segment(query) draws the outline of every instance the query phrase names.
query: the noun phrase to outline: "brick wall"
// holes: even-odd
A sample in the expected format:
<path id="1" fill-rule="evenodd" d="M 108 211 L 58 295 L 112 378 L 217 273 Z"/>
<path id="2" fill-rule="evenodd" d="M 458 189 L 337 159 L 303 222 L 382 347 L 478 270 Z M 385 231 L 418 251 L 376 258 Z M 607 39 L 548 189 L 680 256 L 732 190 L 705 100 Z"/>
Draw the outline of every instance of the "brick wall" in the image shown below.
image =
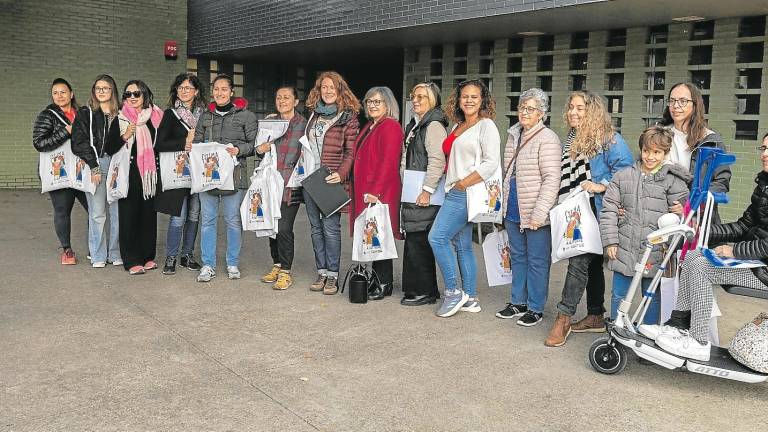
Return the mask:
<path id="1" fill-rule="evenodd" d="M 392 0 L 386 1 L 312 0 L 269 1 L 236 0 L 224 1 L 190 0 L 189 5 L 189 55 L 196 55 L 263 45 L 383 30 L 491 16 L 593 2 L 602 0 Z"/>
<path id="2" fill-rule="evenodd" d="M 118 0 L 109 2 L 90 0 L 59 2 L 40 0 L 11 1 L 0 0 L 0 39 L 2 43 L 0 50 L 0 91 L 6 103 L 0 104 L 0 188 L 38 187 L 37 170 L 37 153 L 31 145 L 31 128 L 35 117 L 50 101 L 49 85 L 54 78 L 63 77 L 73 85 L 76 97 L 81 104 L 87 102 L 93 78 L 102 73 L 109 73 L 115 78 L 122 93 L 122 85 L 129 79 L 137 78 L 145 80 L 153 91 L 160 105 L 164 105 L 168 88 L 174 76 L 186 69 L 186 26 L 187 2 L 183 0 Z M 177 40 L 179 57 L 176 61 L 164 59 L 163 50 L 165 40 Z"/>

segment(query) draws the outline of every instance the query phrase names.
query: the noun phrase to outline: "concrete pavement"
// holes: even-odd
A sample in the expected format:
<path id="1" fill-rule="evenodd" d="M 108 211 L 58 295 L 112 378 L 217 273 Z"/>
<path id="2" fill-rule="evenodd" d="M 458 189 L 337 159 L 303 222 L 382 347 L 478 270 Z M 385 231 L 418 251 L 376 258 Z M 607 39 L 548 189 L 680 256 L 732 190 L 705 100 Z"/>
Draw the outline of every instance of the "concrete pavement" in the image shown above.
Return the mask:
<path id="1" fill-rule="evenodd" d="M 479 314 L 460 313 L 450 319 L 435 318 L 433 306 L 407 308 L 399 305 L 399 295 L 363 305 L 349 304 L 346 295 L 324 296 L 306 289 L 315 276 L 305 211 L 301 209 L 297 223 L 295 286 L 284 292 L 275 291 L 257 280 L 270 266 L 267 240 L 245 234 L 240 281 L 229 281 L 221 274 L 210 284 L 195 283 L 195 273 L 182 269 L 172 277 L 157 272 L 131 277 L 121 268 L 93 269 L 86 265 L 85 212 L 77 207 L 74 212 L 73 243 L 81 264 L 68 267 L 59 266 L 50 200 L 34 191 L 0 191 L 0 262 L 4 263 L 0 294 L 0 431 L 318 431 L 675 430 L 761 430 L 765 426 L 768 385 L 749 385 L 641 365 L 632 358 L 621 375 L 605 376 L 592 371 L 585 354 L 596 335 L 572 335 L 563 348 L 547 348 L 542 344 L 553 318 L 566 267 L 554 265 L 544 323 L 529 329 L 493 317 L 508 301 L 508 287 L 487 287 L 480 270 L 479 293 L 483 308 Z M 741 325 L 768 307 L 767 302 L 718 294 L 724 318 L 719 321 L 724 344 Z M 163 260 L 166 217 L 159 217 L 158 262 Z M 344 237 L 344 266 L 349 264 L 350 241 Z M 479 247 L 475 250 L 481 270 L 482 259 Z"/>

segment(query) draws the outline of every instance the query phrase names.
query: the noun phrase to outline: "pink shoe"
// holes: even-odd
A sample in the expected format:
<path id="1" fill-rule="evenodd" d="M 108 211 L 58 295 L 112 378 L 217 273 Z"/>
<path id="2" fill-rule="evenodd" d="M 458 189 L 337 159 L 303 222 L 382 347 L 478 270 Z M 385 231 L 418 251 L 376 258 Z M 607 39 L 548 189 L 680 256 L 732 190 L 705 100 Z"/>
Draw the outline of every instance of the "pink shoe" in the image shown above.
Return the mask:
<path id="1" fill-rule="evenodd" d="M 145 272 L 145 268 L 141 266 L 133 266 L 128 270 L 130 275 L 135 275 L 144 274 Z"/>
<path id="2" fill-rule="evenodd" d="M 64 265 L 74 265 L 77 263 L 75 254 L 71 248 L 68 248 L 62 252 L 61 257 L 61 264 Z"/>
<path id="3" fill-rule="evenodd" d="M 152 260 L 148 261 L 147 261 L 143 267 L 144 270 L 153 270 L 158 268 L 158 266 L 156 262 Z"/>

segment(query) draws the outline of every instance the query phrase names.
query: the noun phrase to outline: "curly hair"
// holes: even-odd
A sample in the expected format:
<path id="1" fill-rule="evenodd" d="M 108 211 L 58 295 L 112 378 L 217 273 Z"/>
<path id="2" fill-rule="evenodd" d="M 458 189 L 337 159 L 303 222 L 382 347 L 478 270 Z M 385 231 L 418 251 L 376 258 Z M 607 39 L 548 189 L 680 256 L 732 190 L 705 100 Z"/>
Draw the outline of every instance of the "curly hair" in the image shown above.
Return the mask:
<path id="1" fill-rule="evenodd" d="M 481 105 L 479 113 L 479 118 L 495 119 L 496 111 L 496 104 L 487 87 L 482 80 L 475 79 L 460 82 L 452 92 L 447 102 L 446 110 L 446 114 L 450 121 L 457 124 L 462 122 L 466 119 L 464 113 L 460 107 L 460 99 L 461 91 L 466 87 L 471 85 L 477 87 L 481 90 Z"/>
<path id="2" fill-rule="evenodd" d="M 607 110 L 605 98 L 589 91 L 574 91 L 569 96 L 566 102 L 564 110 L 563 117 L 566 127 L 568 127 L 568 116 L 569 106 L 573 98 L 578 97 L 582 98 L 585 103 L 585 113 L 584 117 L 579 125 L 576 129 L 576 134 L 571 145 L 571 158 L 575 160 L 577 156 L 581 155 L 588 159 L 593 157 L 608 147 L 614 140 L 613 136 L 615 132 L 610 115 Z"/>
<path id="3" fill-rule="evenodd" d="M 347 83 L 341 75 L 333 71 L 326 71 L 319 74 L 314 86 L 307 97 L 306 104 L 307 109 L 314 110 L 321 99 L 321 89 L 322 81 L 327 78 L 332 81 L 338 94 L 336 102 L 339 112 L 348 110 L 356 113 L 361 110 L 361 105 L 359 100 L 353 93 Z"/>

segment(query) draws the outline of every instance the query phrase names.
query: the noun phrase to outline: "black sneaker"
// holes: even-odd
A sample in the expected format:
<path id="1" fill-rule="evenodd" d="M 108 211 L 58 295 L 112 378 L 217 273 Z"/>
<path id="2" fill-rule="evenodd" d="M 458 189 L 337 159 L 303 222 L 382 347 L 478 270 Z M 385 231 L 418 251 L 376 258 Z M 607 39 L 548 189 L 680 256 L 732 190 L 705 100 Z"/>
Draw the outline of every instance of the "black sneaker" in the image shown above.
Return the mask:
<path id="1" fill-rule="evenodd" d="M 517 322 L 518 325 L 529 327 L 534 326 L 541 322 L 543 318 L 543 314 L 530 311 L 527 311 Z"/>
<path id="2" fill-rule="evenodd" d="M 507 306 L 502 310 L 496 313 L 495 316 L 502 319 L 509 319 L 516 318 L 521 316 L 527 312 L 527 305 L 515 305 L 511 303 L 507 303 Z"/>
<path id="3" fill-rule="evenodd" d="M 195 260 L 193 255 L 188 255 L 184 254 L 186 255 L 181 255 L 179 262 L 180 266 L 188 269 L 191 271 L 199 271 L 202 266 L 197 262 Z"/>
<path id="4" fill-rule="evenodd" d="M 162 272 L 165 275 L 172 275 L 176 273 L 176 257 L 174 256 L 168 256 L 166 258 L 164 266 Z"/>

